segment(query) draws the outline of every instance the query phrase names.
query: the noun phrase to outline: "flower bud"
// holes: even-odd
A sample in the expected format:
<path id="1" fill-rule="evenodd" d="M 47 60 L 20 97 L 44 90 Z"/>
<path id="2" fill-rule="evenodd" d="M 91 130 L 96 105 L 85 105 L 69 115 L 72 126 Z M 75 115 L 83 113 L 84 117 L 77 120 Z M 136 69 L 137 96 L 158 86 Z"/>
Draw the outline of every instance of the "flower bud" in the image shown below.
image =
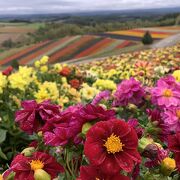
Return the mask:
<path id="1" fill-rule="evenodd" d="M 88 131 L 92 126 L 92 124 L 88 122 L 84 124 L 82 128 L 82 132 L 85 136 Z"/>
<path id="2" fill-rule="evenodd" d="M 142 154 L 143 156 L 149 158 L 153 159 L 157 157 L 158 155 L 158 151 L 159 149 L 157 145 L 155 144 L 151 144 L 147 145 Z"/>
<path id="3" fill-rule="evenodd" d="M 51 176 L 45 171 L 42 169 L 37 169 L 34 173 L 34 179 L 37 180 L 51 180 Z"/>
<path id="4" fill-rule="evenodd" d="M 151 138 L 142 137 L 139 141 L 138 144 L 138 148 L 139 152 L 141 152 L 142 153 L 148 145 L 153 143 L 153 139 Z"/>
<path id="5" fill-rule="evenodd" d="M 20 153 L 27 157 L 31 156 L 35 151 L 35 148 L 33 147 L 30 147 L 26 148 Z"/>
<path id="6" fill-rule="evenodd" d="M 42 131 L 39 131 L 38 134 L 39 137 L 42 137 L 43 135 Z"/>
<path id="7" fill-rule="evenodd" d="M 171 158 L 167 157 L 162 161 L 161 166 L 161 173 L 166 176 L 170 176 L 173 171 L 175 170 L 176 166 L 175 160 Z"/>
<path id="8" fill-rule="evenodd" d="M 10 174 L 6 174 L 6 173 L 8 170 L 4 172 L 2 177 L 2 175 L 1 174 L 0 179 L 0 180 L 14 180 L 15 172 L 11 172 Z M 2 178 L 3 179 L 1 179 L 1 178 Z"/>

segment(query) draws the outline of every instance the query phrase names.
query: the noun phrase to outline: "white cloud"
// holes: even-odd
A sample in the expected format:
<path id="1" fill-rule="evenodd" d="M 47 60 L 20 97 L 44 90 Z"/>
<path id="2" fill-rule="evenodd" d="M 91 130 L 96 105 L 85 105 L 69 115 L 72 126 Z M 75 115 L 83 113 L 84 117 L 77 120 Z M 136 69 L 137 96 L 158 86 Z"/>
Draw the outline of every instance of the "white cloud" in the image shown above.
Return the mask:
<path id="1" fill-rule="evenodd" d="M 30 1 L 22 0 L 0 0 L 0 12 L 1 14 L 16 13 L 49 13 L 69 12 L 78 11 L 76 12 L 83 11 L 104 10 L 116 10 L 127 9 L 148 8 L 171 7 L 173 7 L 180 6 L 180 1 L 178 0 L 165 0 L 167 1 L 161 0 L 111 0 L 28 0 Z"/>

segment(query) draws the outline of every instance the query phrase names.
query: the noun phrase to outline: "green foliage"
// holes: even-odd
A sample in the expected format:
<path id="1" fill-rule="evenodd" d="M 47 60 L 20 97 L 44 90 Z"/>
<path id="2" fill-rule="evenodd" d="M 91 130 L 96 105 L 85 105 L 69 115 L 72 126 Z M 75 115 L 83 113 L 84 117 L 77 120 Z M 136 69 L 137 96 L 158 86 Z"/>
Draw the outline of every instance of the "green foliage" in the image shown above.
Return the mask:
<path id="1" fill-rule="evenodd" d="M 153 39 L 149 31 L 147 31 L 144 35 L 142 39 L 142 43 L 146 45 L 152 44 L 153 43 Z"/>

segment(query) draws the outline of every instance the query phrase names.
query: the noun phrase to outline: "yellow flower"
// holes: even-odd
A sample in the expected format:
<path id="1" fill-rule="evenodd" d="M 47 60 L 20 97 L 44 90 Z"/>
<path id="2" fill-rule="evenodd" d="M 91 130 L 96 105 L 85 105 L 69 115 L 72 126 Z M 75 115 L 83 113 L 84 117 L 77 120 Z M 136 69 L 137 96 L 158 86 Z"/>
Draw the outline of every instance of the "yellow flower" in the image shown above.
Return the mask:
<path id="1" fill-rule="evenodd" d="M 0 173 L 0 180 L 3 180 L 3 177 Z"/>
<path id="2" fill-rule="evenodd" d="M 171 158 L 167 157 L 162 161 L 161 166 L 161 171 L 164 175 L 168 176 L 175 170 L 176 166 L 175 160 Z"/>
<path id="3" fill-rule="evenodd" d="M 64 104 L 69 102 L 69 98 L 66 96 L 61 96 L 58 100 L 58 104 L 63 107 L 64 107 Z"/>
<path id="4" fill-rule="evenodd" d="M 57 63 L 53 65 L 53 67 L 56 72 L 60 72 L 62 69 L 62 65 L 59 63 Z"/>
<path id="5" fill-rule="evenodd" d="M 7 77 L 5 76 L 1 73 L 0 74 L 0 94 L 4 93 L 3 92 L 3 88 L 5 88 L 7 84 Z"/>
<path id="6" fill-rule="evenodd" d="M 59 92 L 57 86 L 58 85 L 54 82 L 49 82 L 45 81 L 44 83 L 39 86 L 39 88 L 38 92 L 35 92 L 34 95 L 37 101 L 37 102 L 41 102 L 45 100 L 49 99 L 53 101 L 57 101 L 59 97 Z"/>
<path id="7" fill-rule="evenodd" d="M 40 67 L 40 71 L 44 73 L 48 71 L 48 69 L 47 65 L 44 65 Z"/>
<path id="8" fill-rule="evenodd" d="M 25 90 L 29 84 L 35 80 L 36 78 L 35 73 L 32 68 L 25 66 L 24 67 L 20 66 L 19 69 L 19 71 L 10 75 L 8 78 L 8 79 L 10 83 L 10 87 L 14 89 L 19 89 L 23 91 L 25 91 Z"/>
<path id="9" fill-rule="evenodd" d="M 37 62 L 36 60 L 34 64 L 36 68 L 39 68 L 40 66 L 40 61 L 37 60 Z"/>
<path id="10" fill-rule="evenodd" d="M 104 89 L 111 90 L 115 90 L 116 89 L 116 85 L 113 81 L 109 80 L 97 79 L 95 83 L 94 82 L 93 87 L 96 87 L 100 89 L 101 90 L 106 90 Z"/>
<path id="11" fill-rule="evenodd" d="M 47 64 L 47 63 L 49 59 L 49 57 L 47 56 L 43 56 L 40 60 L 40 64 L 43 65 Z"/>
<path id="12" fill-rule="evenodd" d="M 89 86 L 85 83 L 81 86 L 83 87 L 80 91 L 82 98 L 87 99 L 85 100 L 89 100 L 93 99 L 94 96 L 99 93 L 99 89 L 98 91 L 95 87 L 91 87 Z"/>
<path id="13" fill-rule="evenodd" d="M 177 80 L 175 81 L 180 82 L 180 70 L 175 70 L 177 71 L 174 71 L 172 75 L 173 75 L 173 77 Z"/>
<path id="14" fill-rule="evenodd" d="M 62 77 L 61 81 L 62 79 L 62 83 L 67 84 L 67 78 L 66 77 Z"/>

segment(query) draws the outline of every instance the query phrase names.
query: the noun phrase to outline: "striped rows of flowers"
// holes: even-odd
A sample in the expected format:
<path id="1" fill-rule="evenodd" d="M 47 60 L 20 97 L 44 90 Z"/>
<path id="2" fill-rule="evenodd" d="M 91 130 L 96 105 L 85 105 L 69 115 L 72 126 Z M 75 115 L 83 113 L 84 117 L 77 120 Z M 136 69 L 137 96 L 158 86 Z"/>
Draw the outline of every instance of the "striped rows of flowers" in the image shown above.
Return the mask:
<path id="1" fill-rule="evenodd" d="M 49 180 L 53 179 L 78 180 L 130 180 L 134 179 L 177 180 L 180 178 L 180 82 L 179 58 L 178 56 L 179 50 L 179 45 L 173 47 L 129 53 L 90 63 L 77 65 L 55 64 L 50 66 L 48 63 L 49 58 L 46 56 L 35 62 L 33 66 L 20 66 L 16 72 L 11 66 L 0 73 L 0 116 L 1 120 L 0 125 L 0 173 L 1 171 L 0 179 L 31 180 Z"/>
<path id="2" fill-rule="evenodd" d="M 75 59 L 82 58 L 86 56 L 93 56 L 100 53 L 104 50 L 107 49 L 111 49 L 111 52 L 112 51 L 129 46 L 134 45 L 131 41 L 126 41 L 128 42 L 121 43 L 121 40 L 119 40 L 108 38 L 103 38 L 96 36 L 88 35 L 84 35 L 86 36 L 77 36 L 65 37 L 60 39 L 56 41 L 48 41 L 39 43 L 24 49 L 14 55 L 12 55 L 1 60 L 0 61 L 0 65 L 4 65 L 6 66 L 10 65 L 13 61 L 17 60 L 19 64 L 24 65 L 29 64 L 33 64 L 34 61 L 39 58 L 44 54 L 48 55 L 50 58 L 49 62 L 52 63 L 60 61 L 61 62 L 65 60 Z M 113 44 L 119 44 L 120 46 L 115 47 L 111 48 L 111 45 L 113 47 Z"/>
<path id="3" fill-rule="evenodd" d="M 123 31 L 118 31 L 108 32 L 108 34 L 115 34 L 119 35 L 132 36 L 139 37 L 143 37 L 143 36 L 146 31 L 140 30 L 124 30 L 126 31 L 121 30 Z M 153 38 L 156 38 L 160 39 L 165 38 L 173 34 L 169 33 L 161 32 L 158 32 L 150 31 L 151 34 Z"/>

